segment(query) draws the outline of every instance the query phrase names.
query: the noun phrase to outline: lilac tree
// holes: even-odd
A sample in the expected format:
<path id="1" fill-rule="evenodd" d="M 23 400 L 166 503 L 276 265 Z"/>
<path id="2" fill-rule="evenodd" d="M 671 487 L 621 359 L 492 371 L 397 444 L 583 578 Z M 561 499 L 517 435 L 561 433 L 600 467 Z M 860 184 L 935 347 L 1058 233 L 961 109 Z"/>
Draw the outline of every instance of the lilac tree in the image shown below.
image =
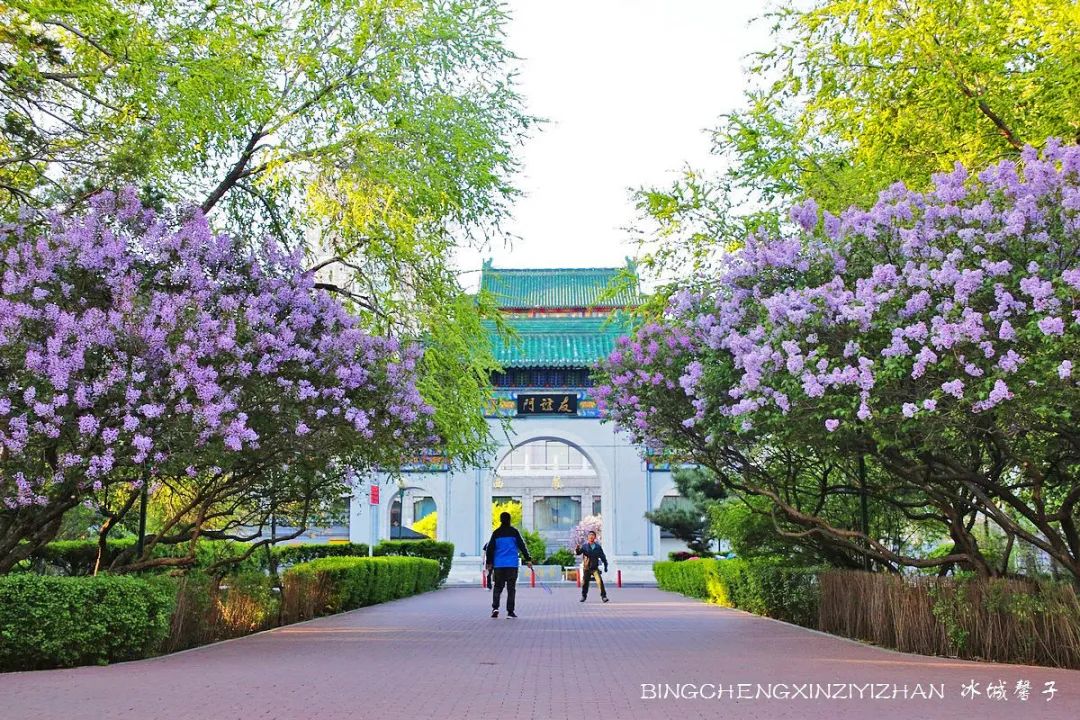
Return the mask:
<path id="1" fill-rule="evenodd" d="M 587 515 L 571 530 L 569 541 L 569 546 L 572 551 L 586 542 L 587 542 L 589 532 L 596 532 L 598 541 L 602 541 L 602 517 L 599 515 Z"/>
<path id="2" fill-rule="evenodd" d="M 1080 355 L 1080 148 L 1049 142 L 1042 156 L 1028 148 L 1019 163 L 1003 162 L 972 176 L 962 167 L 935 177 L 934 188 L 922 194 L 899 184 L 882 193 L 872 209 L 850 208 L 839 216 L 819 212 L 812 200 L 795 207 L 791 215 L 798 233 L 749 237 L 705 284 L 675 293 L 661 321 L 644 326 L 608 358 L 604 405 L 616 422 L 640 441 L 679 452 L 713 470 L 735 491 L 768 499 L 785 532 L 821 538 L 886 564 L 928 565 L 963 561 L 982 574 L 1002 573 L 1015 540 L 1036 546 L 1080 577 L 1080 437 L 1075 426 L 1080 390 L 1073 366 Z M 863 495 L 903 513 L 910 521 L 945 527 L 955 546 L 941 558 L 909 557 L 859 522 L 846 522 L 828 509 Z M 989 517 L 1009 538 L 1004 564 L 991 563 L 970 532 L 976 517 Z"/>
<path id="3" fill-rule="evenodd" d="M 335 484 L 336 467 L 354 471 L 393 463 L 432 441 L 431 409 L 414 386 L 420 350 L 395 339 L 370 336 L 334 298 L 317 288 L 298 255 L 285 255 L 272 243 L 251 247 L 227 235 L 213 235 L 200 211 L 180 219 L 153 214 L 129 191 L 97 195 L 86 215 L 70 218 L 54 216 L 45 230 L 19 225 L 0 230 L 3 263 L 0 297 L 0 573 L 53 537 L 65 512 L 81 502 L 101 508 L 107 529 L 131 509 L 144 483 L 164 498 L 162 526 L 130 567 L 185 562 L 186 558 L 148 560 L 153 543 L 233 536 L 239 527 L 261 527 L 272 504 L 306 510 Z"/>

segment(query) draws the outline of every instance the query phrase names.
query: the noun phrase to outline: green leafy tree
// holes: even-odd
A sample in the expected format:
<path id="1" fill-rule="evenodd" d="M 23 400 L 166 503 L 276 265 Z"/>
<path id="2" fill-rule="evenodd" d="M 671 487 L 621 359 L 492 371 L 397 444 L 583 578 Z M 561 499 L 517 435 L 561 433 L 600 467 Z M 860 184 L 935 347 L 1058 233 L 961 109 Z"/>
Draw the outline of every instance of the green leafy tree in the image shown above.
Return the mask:
<path id="1" fill-rule="evenodd" d="M 449 456 L 464 463 L 488 443 L 482 409 L 493 364 L 476 315 L 489 305 L 464 297 L 450 264 L 461 244 L 481 244 L 495 232 L 515 192 L 508 179 L 515 167 L 513 149 L 532 120 L 522 112 L 503 40 L 504 10 L 496 0 L 303 0 L 187 2 L 111 0 L 19 0 L 0 4 L 0 216 L 13 217 L 23 209 L 75 211 L 99 190 L 134 184 L 152 204 L 195 202 L 220 230 L 242 230 L 245 237 L 270 236 L 307 254 L 320 286 L 345 298 L 375 332 L 420 337 L 431 350 L 422 361 L 421 390 L 436 408 L 435 420 Z"/>
<path id="2" fill-rule="evenodd" d="M 712 506 L 726 496 L 726 492 L 710 471 L 703 468 L 686 468 L 673 471 L 673 479 L 682 501 L 644 513 L 646 519 L 685 543 L 690 550 L 700 556 L 712 556 L 711 546 L 714 537 L 710 530 L 709 512 Z"/>
<path id="3" fill-rule="evenodd" d="M 747 88 L 743 107 L 723 116 L 712 134 L 713 152 L 724 159 L 727 171 L 715 177 L 688 169 L 672 187 L 642 190 L 637 199 L 644 221 L 640 238 L 650 251 L 642 266 L 662 274 L 687 274 L 713 267 L 717 255 L 754 228 L 776 229 L 787 206 L 796 199 L 813 196 L 823 208 L 837 212 L 853 203 L 872 204 L 878 193 L 899 180 L 918 190 L 927 187 L 933 173 L 950 170 L 957 161 L 974 168 L 1017 156 L 1026 143 L 1040 148 L 1049 137 L 1080 140 L 1080 106 L 1074 101 L 1080 82 L 1080 8 L 1073 0 L 1018 3 L 1006 0 L 819 0 L 809 5 L 788 1 L 759 20 L 771 24 L 774 45 L 750 56 L 749 76 L 756 79 Z"/>
<path id="4" fill-rule="evenodd" d="M 1080 268 L 1076 268 L 1076 188 L 1080 158 L 1079 146 L 1048 142 L 1042 155 L 1026 148 L 1019 163 L 1003 162 L 972 172 L 962 167 L 936 176 L 934 190 L 919 193 L 897 185 L 866 210 L 855 205 L 838 217 L 821 211 L 812 200 L 794 206 L 791 216 L 803 233 L 758 234 L 726 259 L 725 270 L 711 277 L 713 292 L 678 292 L 661 322 L 644 324 L 607 359 L 609 383 L 596 392 L 612 418 L 637 440 L 713 469 L 734 494 L 767 500 L 778 532 L 799 543 L 814 538 L 853 558 L 861 555 L 885 567 L 965 567 L 985 577 L 1006 574 L 1014 547 L 1028 544 L 1080 575 L 1075 541 L 1080 505 L 1074 423 L 1077 405 L 1075 372 Z M 929 558 L 920 543 L 896 540 L 929 524 L 954 543 L 947 555 Z M 872 515 L 881 504 L 909 522 L 901 534 Z M 994 536 L 974 526 L 980 519 L 998 527 Z"/>
<path id="5" fill-rule="evenodd" d="M 1080 112 L 1074 96 L 1080 84 L 1080 9 L 1070 0 L 1017 3 L 1006 0 L 826 0 L 801 13 L 792 4 L 769 16 L 777 23 L 778 48 L 756 55 L 753 70 L 774 81 L 751 92 L 751 110 L 731 116 L 716 139 L 730 149 L 746 148 L 761 169 L 757 174 L 777 178 L 770 192 L 776 195 L 809 194 L 830 209 L 840 209 L 852 202 L 873 202 L 878 191 L 899 180 L 919 189 L 926 186 L 934 172 L 950 170 L 955 162 L 975 167 L 1018 154 L 1025 144 L 1040 146 L 1049 137 L 1080 139 Z M 761 155 L 751 136 L 755 131 L 776 150 L 774 156 Z"/>

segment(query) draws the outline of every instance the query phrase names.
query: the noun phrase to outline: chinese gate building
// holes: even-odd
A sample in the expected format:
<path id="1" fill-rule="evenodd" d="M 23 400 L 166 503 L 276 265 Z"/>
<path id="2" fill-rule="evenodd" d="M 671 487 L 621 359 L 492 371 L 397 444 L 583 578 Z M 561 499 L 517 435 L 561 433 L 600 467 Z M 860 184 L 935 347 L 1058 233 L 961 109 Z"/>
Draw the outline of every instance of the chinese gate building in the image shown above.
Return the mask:
<path id="1" fill-rule="evenodd" d="M 618 337 L 627 331 L 625 313 L 643 301 L 633 264 L 621 268 L 495 269 L 488 261 L 482 268 L 481 289 L 492 295 L 517 337 L 502 338 L 491 323 L 487 328 L 496 359 L 505 370 L 492 378 L 494 392 L 487 419 L 497 446 L 489 464 L 462 470 L 431 462 L 407 468 L 399 485 L 382 476 L 373 480 L 382 487 L 372 503 L 369 484 L 357 488 L 350 504 L 349 540 L 366 543 L 400 535 L 399 526 L 409 528 L 432 512 L 437 512 L 437 539 L 454 543 L 456 555 L 450 581 L 479 582 L 482 549 L 492 530 L 492 502 L 515 501 L 522 503 L 522 529 L 539 531 L 550 552 L 566 545 L 572 528 L 587 514 L 603 517 L 602 541 L 614 571 L 620 568 L 626 580 L 652 580 L 651 563 L 685 547 L 645 519 L 644 513 L 678 497 L 668 468 L 643 461 L 640 451 L 610 424 L 601 422 L 590 376 L 590 366 L 610 353 Z M 504 417 L 510 417 L 508 434 L 503 428 Z"/>

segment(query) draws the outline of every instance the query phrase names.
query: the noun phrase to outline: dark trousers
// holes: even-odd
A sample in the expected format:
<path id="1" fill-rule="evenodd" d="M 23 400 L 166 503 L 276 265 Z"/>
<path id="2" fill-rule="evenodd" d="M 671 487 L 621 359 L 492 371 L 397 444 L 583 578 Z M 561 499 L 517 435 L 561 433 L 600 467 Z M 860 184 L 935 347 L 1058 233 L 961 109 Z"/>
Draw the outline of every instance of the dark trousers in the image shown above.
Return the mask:
<path id="1" fill-rule="evenodd" d="M 507 593 L 506 609 L 508 613 L 513 613 L 515 609 L 516 587 L 516 583 L 519 571 L 518 567 L 507 567 L 503 568 L 497 567 L 493 569 L 493 589 L 492 608 L 495 610 L 499 609 L 500 603 L 500 598 L 505 585 Z"/>
<path id="2" fill-rule="evenodd" d="M 590 581 L 595 573 L 595 579 L 600 589 L 601 597 L 606 599 L 606 588 L 602 578 L 601 572 L 597 569 L 588 569 L 583 574 L 584 577 L 582 587 L 582 597 L 586 598 L 588 593 Z"/>

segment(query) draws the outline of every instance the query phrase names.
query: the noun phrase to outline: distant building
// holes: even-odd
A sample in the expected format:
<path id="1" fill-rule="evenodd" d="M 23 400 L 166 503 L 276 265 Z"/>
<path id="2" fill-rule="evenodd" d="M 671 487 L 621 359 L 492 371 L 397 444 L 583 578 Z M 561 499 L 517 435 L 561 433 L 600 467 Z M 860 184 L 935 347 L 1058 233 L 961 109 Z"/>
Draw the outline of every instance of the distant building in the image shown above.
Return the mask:
<path id="1" fill-rule="evenodd" d="M 482 267 L 481 290 L 491 293 L 517 338 L 501 338 L 491 323 L 487 328 L 496 359 L 506 369 L 491 379 L 494 387 L 488 418 L 497 447 L 489 465 L 453 471 L 441 458 L 429 458 L 406 471 L 403 509 L 398 486 L 381 476 L 373 479 L 380 487 L 378 506 L 370 503 L 370 484 L 358 487 L 351 501 L 349 539 L 355 543 L 387 538 L 399 524 L 410 527 L 432 512 L 438 512 L 437 539 L 454 542 L 456 555 L 452 576 L 465 580 L 479 573 L 481 550 L 491 531 L 492 501 L 515 500 L 523 504 L 522 528 L 540 532 L 551 551 L 566 544 L 571 529 L 585 515 L 600 514 L 603 519 L 603 541 L 614 570 L 622 568 L 625 579 L 651 579 L 651 562 L 685 546 L 676 540 L 661 537 L 660 529 L 644 519 L 644 513 L 678 497 L 668 468 L 644 462 L 638 449 L 608 423 L 601 423 L 589 373 L 593 363 L 609 354 L 627 327 L 625 313 L 643 301 L 633 264 L 622 268 L 496 269 L 488 262 Z M 509 438 L 504 434 L 500 417 L 512 417 Z"/>

